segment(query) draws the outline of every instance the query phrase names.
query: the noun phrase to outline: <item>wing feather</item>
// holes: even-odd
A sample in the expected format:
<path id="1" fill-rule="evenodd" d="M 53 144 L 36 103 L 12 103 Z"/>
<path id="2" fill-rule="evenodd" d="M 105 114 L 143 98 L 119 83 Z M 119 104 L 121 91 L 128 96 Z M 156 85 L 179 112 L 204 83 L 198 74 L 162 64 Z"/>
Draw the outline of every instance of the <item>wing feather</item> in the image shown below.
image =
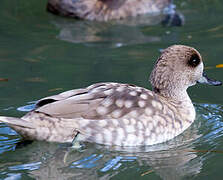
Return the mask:
<path id="1" fill-rule="evenodd" d="M 135 87 L 134 85 L 113 83 L 97 83 L 83 89 L 78 89 L 69 91 L 53 96 L 47 97 L 42 99 L 37 103 L 37 107 L 34 111 L 43 113 L 49 115 L 53 117 L 64 118 L 72 119 L 81 117 L 87 119 L 98 119 L 115 118 L 123 116 L 129 113 L 133 110 L 137 110 L 139 112 L 143 111 L 143 107 L 150 103 L 150 100 L 154 98 L 150 91 L 143 88 Z M 148 96 L 147 100 L 142 99 L 141 94 Z M 138 103 L 140 100 L 143 106 Z"/>

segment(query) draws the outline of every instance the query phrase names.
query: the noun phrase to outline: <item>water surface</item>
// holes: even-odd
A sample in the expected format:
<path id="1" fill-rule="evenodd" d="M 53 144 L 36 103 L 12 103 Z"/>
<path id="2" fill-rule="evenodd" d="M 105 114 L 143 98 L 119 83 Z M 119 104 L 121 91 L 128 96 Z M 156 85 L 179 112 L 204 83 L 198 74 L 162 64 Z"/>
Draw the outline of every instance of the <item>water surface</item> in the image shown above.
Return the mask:
<path id="1" fill-rule="evenodd" d="M 172 44 L 183 44 L 193 46 L 199 50 L 203 56 L 207 74 L 216 79 L 223 80 L 223 69 L 214 68 L 216 64 L 222 64 L 223 2 L 216 0 L 209 1 L 199 0 L 180 0 L 176 2 L 177 10 L 185 16 L 185 25 L 181 27 L 163 27 L 160 23 L 161 17 L 157 16 L 152 18 L 145 23 L 133 24 L 136 22 L 120 23 L 99 23 L 62 18 L 50 14 L 45 11 L 46 1 L 24 0 L 2 0 L 0 8 L 0 79 L 5 77 L 6 81 L 0 81 L 0 114 L 19 117 L 25 113 L 21 107 L 31 104 L 40 98 L 74 88 L 83 87 L 96 82 L 107 81 L 114 81 L 137 84 L 144 87 L 151 88 L 148 78 L 154 62 L 159 55 L 161 50 Z M 197 111 L 197 117 L 195 123 L 181 135 L 166 143 L 154 146 L 135 148 L 108 147 L 95 144 L 86 143 L 79 151 L 74 151 L 66 144 L 39 142 L 24 145 L 16 146 L 21 140 L 19 135 L 5 124 L 0 124 L 0 179 L 149 179 L 222 179 L 223 141 L 222 135 L 223 127 L 223 102 L 222 87 L 210 87 L 201 85 L 188 89 Z"/>

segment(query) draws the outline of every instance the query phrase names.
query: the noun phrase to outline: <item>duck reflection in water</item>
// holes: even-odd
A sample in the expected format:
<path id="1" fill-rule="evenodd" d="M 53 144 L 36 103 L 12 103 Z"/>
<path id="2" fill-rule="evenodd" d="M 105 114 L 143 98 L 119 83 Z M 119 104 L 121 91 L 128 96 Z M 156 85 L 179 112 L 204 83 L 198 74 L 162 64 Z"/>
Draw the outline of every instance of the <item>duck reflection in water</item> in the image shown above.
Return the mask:
<path id="1" fill-rule="evenodd" d="M 202 135 L 197 134 L 200 124 L 195 122 L 185 133 L 166 143 L 152 146 L 136 147 L 132 148 L 113 146 L 112 148 L 100 145 L 86 143 L 81 152 L 72 150 L 64 145 L 59 147 L 58 144 L 51 144 L 43 142 L 35 142 L 25 148 L 17 149 L 17 151 L 24 151 L 21 156 L 25 156 L 34 164 L 38 164 L 39 167 L 29 172 L 31 176 L 37 179 L 67 179 L 71 178 L 74 179 L 78 178 L 85 179 L 99 179 L 103 180 L 118 177 L 123 173 L 125 173 L 125 177 L 131 179 L 133 173 L 135 177 L 150 176 L 155 177 L 159 176 L 160 178 L 169 180 L 180 179 L 198 174 L 202 168 L 203 157 L 197 155 L 197 152 L 193 150 L 197 139 Z M 23 150 L 29 147 L 29 151 Z M 146 172 L 152 172 L 147 175 Z M 35 156 L 32 155 L 35 151 Z"/>

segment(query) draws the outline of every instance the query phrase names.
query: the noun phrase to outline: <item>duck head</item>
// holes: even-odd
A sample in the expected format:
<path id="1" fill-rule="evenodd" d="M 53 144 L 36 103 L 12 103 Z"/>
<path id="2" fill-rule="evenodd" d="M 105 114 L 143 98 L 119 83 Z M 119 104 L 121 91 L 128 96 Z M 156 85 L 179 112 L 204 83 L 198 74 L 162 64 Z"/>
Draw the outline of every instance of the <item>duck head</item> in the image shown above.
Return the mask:
<path id="1" fill-rule="evenodd" d="M 158 59 L 150 76 L 150 80 L 154 91 L 166 97 L 176 97 L 185 92 L 186 92 L 187 88 L 196 84 L 197 83 L 202 83 L 217 86 L 223 84 L 219 81 L 208 78 L 204 71 L 204 65 L 200 53 L 195 49 L 191 47 L 182 45 L 173 45 L 164 50 L 161 55 Z"/>

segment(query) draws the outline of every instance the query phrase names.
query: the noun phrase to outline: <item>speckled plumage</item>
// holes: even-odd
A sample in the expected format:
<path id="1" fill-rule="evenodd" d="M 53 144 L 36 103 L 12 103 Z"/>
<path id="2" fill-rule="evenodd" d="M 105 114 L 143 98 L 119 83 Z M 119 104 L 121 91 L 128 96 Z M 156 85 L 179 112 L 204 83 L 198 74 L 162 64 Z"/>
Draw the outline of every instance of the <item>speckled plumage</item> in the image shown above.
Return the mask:
<path id="1" fill-rule="evenodd" d="M 214 85 L 220 85 L 220 82 L 211 80 L 203 76 L 203 64 L 200 54 L 193 48 L 187 46 L 175 45 L 166 49 L 158 59 L 151 74 L 150 79 L 154 91 L 133 85 L 116 83 L 98 83 L 82 89 L 71 90 L 57 95 L 44 98 L 38 101 L 35 109 L 21 118 L 4 117 L 0 117 L 0 121 L 8 123 L 14 129 L 27 139 L 41 140 L 61 142 L 72 142 L 78 133 L 78 141 L 86 141 L 109 145 L 129 146 L 150 145 L 164 142 L 169 140 L 180 134 L 192 124 L 195 119 L 195 110 L 191 101 L 186 91 L 188 87 L 193 85 L 197 82 L 208 83 Z"/>
<path id="2" fill-rule="evenodd" d="M 52 13 L 61 15 L 66 16 L 73 17 L 90 20 L 105 21 L 111 20 L 115 19 L 116 20 L 125 18 L 129 16 L 137 16 L 143 14 L 148 14 L 159 13 L 166 7 L 171 3 L 171 0 L 48 0 L 48 4 L 47 7 L 48 11 L 52 12 Z"/>

